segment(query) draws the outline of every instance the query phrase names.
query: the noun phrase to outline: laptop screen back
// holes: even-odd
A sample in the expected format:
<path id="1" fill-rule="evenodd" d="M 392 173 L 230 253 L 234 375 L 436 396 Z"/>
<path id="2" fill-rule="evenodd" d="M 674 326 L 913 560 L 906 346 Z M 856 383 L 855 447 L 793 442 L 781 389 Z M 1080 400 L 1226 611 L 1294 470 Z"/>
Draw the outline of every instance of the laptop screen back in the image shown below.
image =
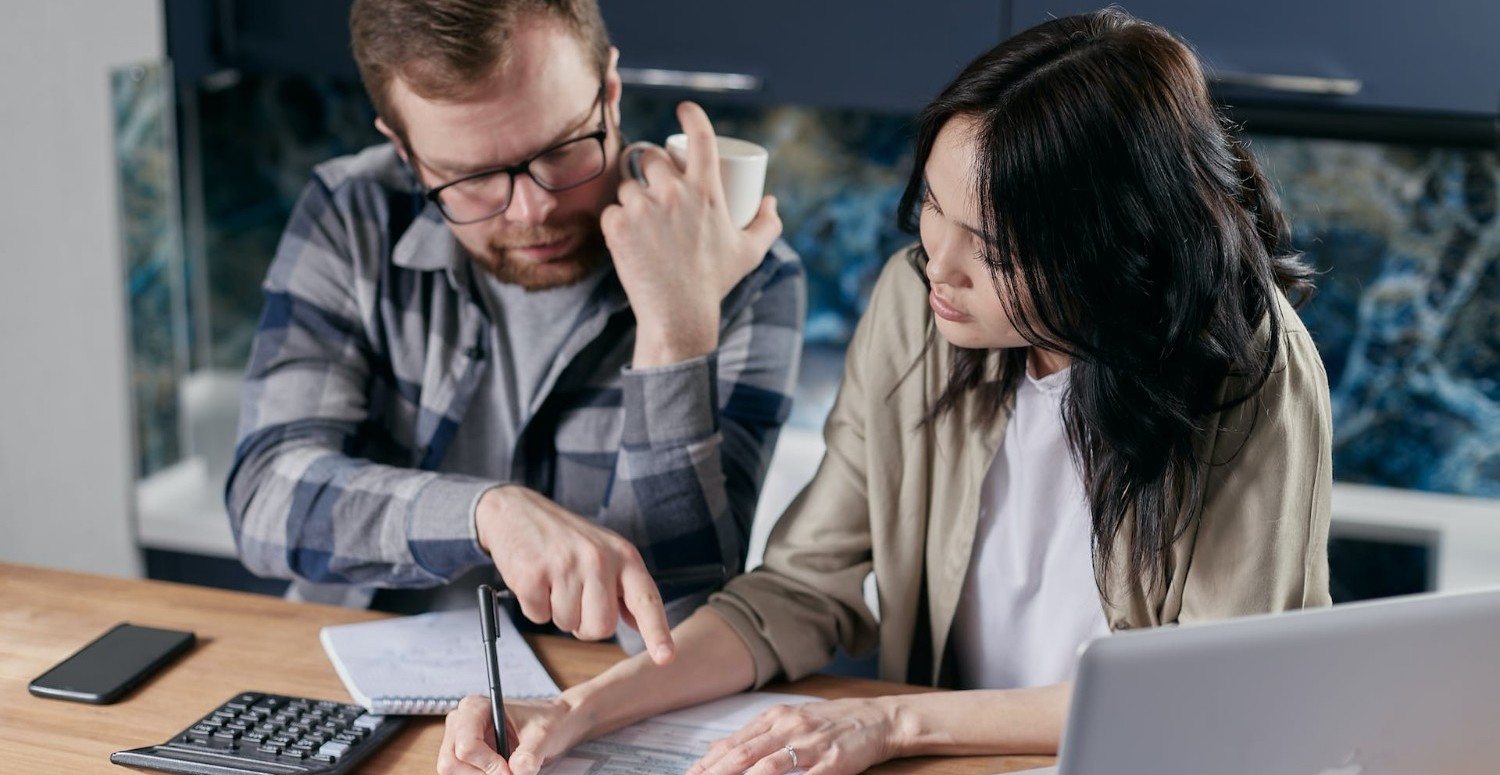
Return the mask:
<path id="1" fill-rule="evenodd" d="M 1387 773 L 1455 773 L 1500 772 L 1500 590 L 1448 595 L 1423 595 L 1194 626 L 1122 634 L 1093 642 L 1082 654 L 1059 765 L 1061 775 L 1267 775 L 1375 775 Z"/>

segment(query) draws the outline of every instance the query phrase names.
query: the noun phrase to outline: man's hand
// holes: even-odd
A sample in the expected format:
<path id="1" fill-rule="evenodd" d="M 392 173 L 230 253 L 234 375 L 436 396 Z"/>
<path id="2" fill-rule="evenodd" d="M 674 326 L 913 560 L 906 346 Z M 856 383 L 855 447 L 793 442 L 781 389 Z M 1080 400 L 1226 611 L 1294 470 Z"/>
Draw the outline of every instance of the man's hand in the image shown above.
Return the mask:
<path id="1" fill-rule="evenodd" d="M 666 665 L 673 659 L 674 647 L 660 594 L 637 549 L 620 535 L 595 525 L 530 489 L 508 485 L 491 489 L 481 497 L 476 513 L 476 524 L 480 545 L 492 558 L 507 587 L 515 594 L 524 615 L 535 623 L 553 622 L 558 628 L 584 640 L 598 640 L 611 636 L 621 615 L 640 632 L 653 662 Z"/>
<path id="2" fill-rule="evenodd" d="M 783 228 L 772 197 L 765 197 L 754 220 L 742 231 L 732 224 L 725 204 L 714 131 L 705 112 L 695 103 L 685 102 L 679 105 L 677 115 L 688 140 L 687 167 L 681 171 L 663 149 L 652 147 L 640 154 L 640 166 L 646 185 L 626 175 L 621 183 L 618 204 L 608 206 L 601 215 L 601 224 L 618 275 L 637 317 L 637 334 L 633 365 L 638 369 L 664 365 L 703 355 L 718 347 L 719 309 L 725 294 L 758 265 Z"/>

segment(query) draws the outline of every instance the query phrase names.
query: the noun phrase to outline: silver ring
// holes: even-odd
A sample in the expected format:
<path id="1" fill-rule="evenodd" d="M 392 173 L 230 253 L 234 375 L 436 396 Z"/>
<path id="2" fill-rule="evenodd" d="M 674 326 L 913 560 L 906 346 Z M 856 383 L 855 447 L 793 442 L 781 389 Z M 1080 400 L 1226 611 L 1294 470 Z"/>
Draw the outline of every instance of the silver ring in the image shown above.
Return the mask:
<path id="1" fill-rule="evenodd" d="M 796 770 L 799 768 L 798 763 L 798 757 L 794 748 L 791 744 L 787 744 L 784 749 L 791 759 L 791 770 Z"/>

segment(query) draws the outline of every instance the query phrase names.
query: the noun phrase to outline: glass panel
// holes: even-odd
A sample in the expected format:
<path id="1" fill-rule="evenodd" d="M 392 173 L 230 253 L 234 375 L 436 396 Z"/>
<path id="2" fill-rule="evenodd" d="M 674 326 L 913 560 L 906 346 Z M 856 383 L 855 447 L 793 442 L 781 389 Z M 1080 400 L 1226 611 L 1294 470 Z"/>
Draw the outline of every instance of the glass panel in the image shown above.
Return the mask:
<path id="1" fill-rule="evenodd" d="M 1497 193 L 1500 189 L 1500 154 L 1494 152 L 1262 136 L 1250 145 L 1277 183 L 1293 220 L 1297 243 L 1321 272 L 1319 294 L 1301 313 L 1321 348 L 1333 394 L 1336 478 L 1344 481 L 1500 498 L 1500 220 L 1497 216 Z"/>
<path id="2" fill-rule="evenodd" d="M 167 70 L 157 63 L 116 69 L 110 76 L 115 127 L 115 145 L 129 308 L 132 380 L 138 476 L 150 475 L 183 456 L 178 417 L 178 380 L 187 367 L 188 330 L 183 270 L 171 86 Z"/>
<path id="3" fill-rule="evenodd" d="M 204 269 L 193 291 L 206 306 L 200 318 L 208 336 L 196 349 L 195 367 L 243 371 L 262 304 L 260 288 L 289 214 L 316 164 L 383 141 L 373 127 L 374 115 L 359 84 L 302 77 L 247 76 L 225 80 L 211 80 L 182 88 L 184 165 L 190 262 Z"/>
<path id="4" fill-rule="evenodd" d="M 1473 495 L 1500 496 L 1500 218 L 1495 217 L 1500 160 L 1494 152 L 1257 136 L 1251 145 L 1277 183 L 1296 229 L 1296 242 L 1322 270 L 1321 293 L 1302 312 L 1322 350 L 1334 392 L 1336 476 L 1341 480 Z M 194 347 L 194 368 L 242 369 L 260 308 L 259 287 L 288 214 L 315 163 L 380 142 L 367 101 L 357 83 L 312 78 L 263 76 L 197 86 L 182 93 L 185 171 L 190 255 L 205 268 L 192 276 L 196 314 L 208 336 Z M 805 108 L 710 105 L 719 132 L 760 142 L 772 151 L 768 190 L 779 198 L 787 240 L 801 253 L 810 276 L 807 350 L 792 423 L 817 428 L 830 405 L 842 368 L 842 351 L 885 258 L 912 239 L 896 230 L 894 212 L 910 163 L 912 116 Z M 677 130 L 671 100 L 635 89 L 622 102 L 623 122 L 632 139 L 659 141 Z M 149 330 L 160 339 L 152 363 L 171 363 L 172 331 Z M 142 295 L 168 311 L 171 297 Z"/>

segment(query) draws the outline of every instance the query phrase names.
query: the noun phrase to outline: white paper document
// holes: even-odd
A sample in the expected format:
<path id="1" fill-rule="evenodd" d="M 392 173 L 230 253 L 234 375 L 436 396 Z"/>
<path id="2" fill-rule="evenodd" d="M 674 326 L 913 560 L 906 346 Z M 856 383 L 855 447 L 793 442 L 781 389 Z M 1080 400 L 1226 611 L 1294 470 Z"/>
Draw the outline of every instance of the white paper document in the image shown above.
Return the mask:
<path id="1" fill-rule="evenodd" d="M 669 712 L 629 726 L 595 740 L 581 744 L 541 770 L 544 775 L 680 775 L 705 754 L 710 743 L 731 734 L 765 710 L 776 705 L 795 704 L 822 700 L 811 696 L 762 692 L 740 694 L 681 710 Z"/>

